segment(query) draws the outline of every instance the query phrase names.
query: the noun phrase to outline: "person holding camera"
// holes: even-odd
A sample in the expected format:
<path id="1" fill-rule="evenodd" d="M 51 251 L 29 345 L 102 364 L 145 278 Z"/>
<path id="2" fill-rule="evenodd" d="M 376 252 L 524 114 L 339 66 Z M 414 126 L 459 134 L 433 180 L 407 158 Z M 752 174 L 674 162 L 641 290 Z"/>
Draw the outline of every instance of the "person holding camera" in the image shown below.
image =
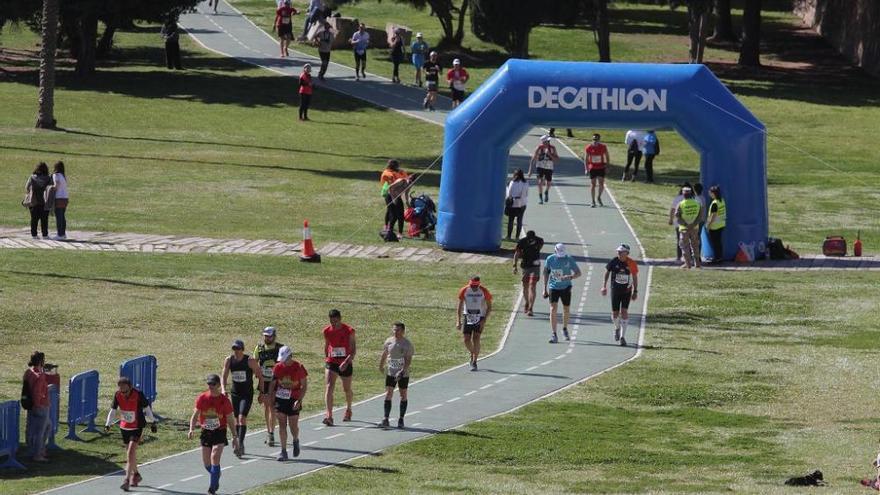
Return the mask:
<path id="1" fill-rule="evenodd" d="M 125 479 L 120 488 L 124 491 L 129 491 L 130 487 L 137 487 L 142 480 L 137 463 L 137 448 L 147 421 L 149 421 L 151 432 L 157 433 L 157 421 L 153 414 L 148 400 L 141 392 L 133 387 L 129 378 L 123 376 L 118 379 L 117 383 L 118 389 L 114 396 L 105 424 L 105 431 L 109 432 L 114 421 L 118 420 L 123 443 L 126 447 L 126 458 Z"/>
<path id="2" fill-rule="evenodd" d="M 28 448 L 28 455 L 36 462 L 48 462 L 46 455 L 46 446 L 51 427 L 49 398 L 46 371 L 56 367 L 45 363 L 45 353 L 36 350 L 31 356 L 26 370 L 23 377 L 22 398 L 22 404 L 27 411 L 26 422 L 26 444 Z"/>

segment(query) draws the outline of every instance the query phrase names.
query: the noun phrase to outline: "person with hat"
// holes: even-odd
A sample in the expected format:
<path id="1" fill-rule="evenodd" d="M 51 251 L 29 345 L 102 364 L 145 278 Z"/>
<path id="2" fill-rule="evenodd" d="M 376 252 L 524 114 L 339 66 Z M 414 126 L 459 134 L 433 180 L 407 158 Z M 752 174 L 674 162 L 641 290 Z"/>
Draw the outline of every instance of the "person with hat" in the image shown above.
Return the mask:
<path id="1" fill-rule="evenodd" d="M 469 78 L 468 72 L 463 68 L 462 68 L 460 59 L 457 58 L 453 60 L 453 68 L 448 71 L 446 77 L 451 89 L 452 101 L 452 109 L 456 108 L 465 98 L 465 94 L 466 84 Z"/>
<path id="2" fill-rule="evenodd" d="M 274 434 L 275 420 L 273 402 L 272 396 L 268 394 L 268 389 L 269 383 L 273 377 L 273 369 L 277 361 L 279 351 L 283 344 L 276 342 L 276 329 L 270 326 L 265 328 L 262 333 L 263 338 L 263 342 L 257 345 L 253 354 L 256 358 L 260 367 L 263 380 L 259 393 L 264 410 L 264 415 L 267 428 L 267 436 L 264 443 L 270 447 L 275 447 Z"/>
<path id="3" fill-rule="evenodd" d="M 215 374 L 210 374 L 205 378 L 208 389 L 196 398 L 187 438 L 193 439 L 196 423 L 200 426 L 200 440 L 203 464 L 210 477 L 208 493 L 212 495 L 216 493 L 219 488 L 219 482 L 221 474 L 220 462 L 224 447 L 229 444 L 226 432 L 228 427 L 233 436 L 233 446 L 237 451 L 238 445 L 238 439 L 233 430 L 234 420 L 233 407 L 228 397 L 221 393 L 221 378 Z"/>
<path id="4" fill-rule="evenodd" d="M 589 175 L 591 183 L 591 207 L 595 208 L 597 201 L 600 206 L 604 206 L 602 200 L 602 195 L 604 191 L 604 180 L 608 164 L 610 164 L 610 156 L 606 145 L 600 141 L 600 134 L 594 133 L 592 139 L 592 143 L 585 147 L 585 154 L 584 161 L 585 173 Z M 598 186 L 598 195 L 597 192 L 597 184 Z"/>
<path id="5" fill-rule="evenodd" d="M 379 426 L 386 428 L 390 426 L 389 418 L 392 407 L 392 401 L 395 386 L 399 389 L 400 400 L 399 409 L 398 428 L 404 428 L 404 418 L 408 403 L 408 396 L 409 372 L 414 352 L 414 348 L 410 341 L 405 337 L 405 324 L 401 322 L 395 322 L 392 326 L 392 335 L 383 343 L 383 351 L 380 357 L 379 369 L 385 376 L 385 383 L 386 391 L 384 403 L 384 417 Z"/>
<path id="6" fill-rule="evenodd" d="M 696 199 L 693 190 L 689 187 L 682 187 L 682 193 L 684 198 L 678 205 L 675 212 L 675 216 L 678 221 L 679 241 L 684 261 L 680 268 L 689 269 L 693 265 L 697 268 L 701 268 L 700 230 L 699 226 L 702 215 L 702 208 Z"/>
<path id="7" fill-rule="evenodd" d="M 105 431 L 109 431 L 114 421 L 118 420 L 123 443 L 126 447 L 126 456 L 125 479 L 120 488 L 124 491 L 129 491 L 130 487 L 136 487 L 143 480 L 138 470 L 137 455 L 137 448 L 141 439 L 144 427 L 149 420 L 152 433 L 157 433 L 157 421 L 153 414 L 149 402 L 141 392 L 133 387 L 129 378 L 124 376 L 118 379 L 117 383 L 118 389 L 115 393 L 105 424 Z"/>
<path id="8" fill-rule="evenodd" d="M 307 62 L 302 68 L 302 72 L 299 77 L 299 87 L 298 91 L 300 99 L 299 114 L 299 121 L 308 121 L 308 111 L 310 104 L 313 91 L 313 87 L 311 73 L 312 66 Z"/>
<path id="9" fill-rule="evenodd" d="M 411 46 L 411 51 L 412 55 L 411 57 L 412 63 L 415 68 L 415 84 L 421 87 L 422 85 L 422 68 L 425 62 L 425 57 L 430 51 L 429 46 L 424 40 L 421 31 L 416 34 L 416 41 L 413 42 Z"/>
<path id="10" fill-rule="evenodd" d="M 563 306 L 563 334 L 566 341 L 571 339 L 567 328 L 570 318 L 570 310 L 572 287 L 572 280 L 581 276 L 581 271 L 573 257 L 567 254 L 564 243 L 557 243 L 554 248 L 554 253 L 546 258 L 544 268 L 544 286 L 543 295 L 545 299 L 549 297 L 551 306 L 550 315 L 551 334 L 550 343 L 558 343 L 557 326 L 557 307 L 560 300 Z"/>
<path id="11" fill-rule="evenodd" d="M 687 181 L 686 181 L 678 187 L 678 192 L 672 201 L 668 216 L 668 224 L 673 227 L 676 250 L 676 262 L 681 264 L 682 256 L 681 246 L 679 240 L 679 226 L 676 214 L 677 207 L 684 198 L 683 191 L 684 188 L 691 188 L 691 184 Z"/>
<path id="12" fill-rule="evenodd" d="M 366 29 L 365 24 L 361 22 L 358 26 L 358 30 L 353 34 L 349 41 L 353 49 L 355 64 L 356 80 L 360 80 L 362 78 L 366 78 L 365 72 L 367 60 L 367 49 L 370 44 L 370 36 Z"/>
<path id="13" fill-rule="evenodd" d="M 239 447 L 233 451 L 237 457 L 242 457 L 245 453 L 244 444 L 247 428 L 247 418 L 253 402 L 254 390 L 254 375 L 258 380 L 258 390 L 262 391 L 264 387 L 264 380 L 259 366 L 256 359 L 244 353 L 244 344 L 243 340 L 235 339 L 231 346 L 232 354 L 226 358 L 223 369 L 221 391 L 223 395 L 230 396 L 236 418 L 236 433 L 239 439 Z M 231 397 L 227 392 L 227 380 L 231 373 L 233 386 Z M 264 401 L 261 393 L 258 397 L 259 402 Z"/>
<path id="14" fill-rule="evenodd" d="M 480 351 L 480 344 L 481 334 L 492 309 L 492 294 L 481 283 L 480 276 L 476 275 L 470 278 L 470 282 L 459 290 L 458 297 L 456 328 L 462 332 L 464 344 L 470 355 L 469 363 L 473 372 L 478 370 L 477 362 Z M 462 326 L 462 316 L 466 320 Z"/>
<path id="15" fill-rule="evenodd" d="M 323 329 L 325 361 L 325 397 L 326 413 L 323 422 L 326 426 L 334 426 L 332 413 L 334 401 L 334 393 L 337 376 L 341 379 L 344 391 L 346 404 L 346 410 L 343 417 L 343 421 L 351 421 L 352 413 L 353 391 L 352 387 L 353 363 L 356 353 L 355 329 L 341 321 L 341 312 L 336 309 L 331 309 L 328 314 L 330 324 Z"/>
<path id="16" fill-rule="evenodd" d="M 291 0 L 283 0 L 276 10 L 276 14 L 272 29 L 276 31 L 279 37 L 280 55 L 283 58 L 289 56 L 289 44 L 293 37 L 293 24 L 292 19 L 298 12 L 295 8 L 291 6 Z"/>
<path id="17" fill-rule="evenodd" d="M 288 346 L 284 346 L 279 350 L 278 361 L 273 370 L 273 378 L 269 386 L 270 395 L 274 398 L 274 407 L 278 416 L 281 451 L 277 460 L 281 462 L 288 460 L 287 445 L 287 432 L 289 427 L 292 439 L 293 457 L 298 457 L 300 453 L 299 431 L 298 420 L 305 394 L 307 390 L 307 379 L 308 373 L 304 366 L 293 359 L 293 350 Z"/>
<path id="18" fill-rule="evenodd" d="M 554 167 L 559 158 L 557 150 L 551 143 L 551 137 L 548 135 L 542 135 L 539 144 L 536 148 L 530 161 L 528 176 L 531 178 L 533 166 L 536 167 L 539 204 L 543 204 L 549 201 L 549 191 L 551 186 Z"/>
<path id="19" fill-rule="evenodd" d="M 607 263 L 602 287 L 600 291 L 603 297 L 608 293 L 607 287 L 610 279 L 611 287 L 612 321 L 614 325 L 614 340 L 622 346 L 627 346 L 625 336 L 628 324 L 628 312 L 629 302 L 637 299 L 638 287 L 638 267 L 636 261 L 629 257 L 630 247 L 626 244 L 621 244 L 616 251 L 618 255 Z"/>
<path id="20" fill-rule="evenodd" d="M 536 297 L 536 286 L 541 274 L 541 263 L 540 259 L 541 251 L 544 245 L 544 239 L 536 235 L 535 231 L 529 230 L 524 238 L 520 239 L 517 243 L 513 260 L 513 273 L 517 275 L 517 262 L 519 259 L 522 270 L 522 285 L 525 302 L 524 312 L 529 316 L 533 316 L 533 308 Z"/>
<path id="21" fill-rule="evenodd" d="M 431 51 L 428 60 L 424 62 L 423 67 L 425 77 L 427 93 L 423 103 L 424 108 L 431 111 L 435 110 L 434 106 L 438 90 L 439 82 L 439 78 L 442 68 L 438 61 L 439 57 L 437 51 Z"/>

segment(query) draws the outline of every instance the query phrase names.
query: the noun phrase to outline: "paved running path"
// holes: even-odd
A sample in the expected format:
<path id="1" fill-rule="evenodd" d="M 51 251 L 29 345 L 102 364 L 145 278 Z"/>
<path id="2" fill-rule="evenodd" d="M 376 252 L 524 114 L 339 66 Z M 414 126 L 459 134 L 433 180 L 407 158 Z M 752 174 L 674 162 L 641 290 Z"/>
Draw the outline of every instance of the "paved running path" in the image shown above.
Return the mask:
<path id="1" fill-rule="evenodd" d="M 549 205 L 539 205 L 533 188 L 526 216 L 529 226 L 546 239 L 548 252 L 556 242 L 567 243 L 570 253 L 577 257 L 584 276 L 576 281 L 572 303 L 571 342 L 548 344 L 548 303 L 539 301 L 533 318 L 507 313 L 508 308 L 497 308 L 494 317 L 509 320 L 501 350 L 481 360 L 479 373 L 460 366 L 412 384 L 406 429 L 385 431 L 374 426 L 382 411 L 382 401 L 375 397 L 354 406 L 355 421 L 331 428 L 322 427 L 319 417 L 304 418 L 301 423 L 302 457 L 282 464 L 273 460 L 278 451 L 262 446 L 263 432 L 257 432 L 248 439 L 248 455 L 242 461 L 225 452 L 220 493 L 233 493 L 344 462 L 396 445 L 509 411 L 609 369 L 637 356 L 651 268 L 645 268 L 640 275 L 640 299 L 631 306 L 630 347 L 620 347 L 614 343 L 609 318 L 609 300 L 598 296 L 606 260 L 613 256 L 614 248 L 623 241 L 634 247 L 634 254 L 641 257 L 641 248 L 620 212 L 608 197 L 604 208 L 587 207 L 585 183 L 580 161 L 568 151 L 560 163 Z M 219 15 L 196 13 L 182 17 L 181 23 L 199 43 L 213 50 L 283 74 L 297 74 L 302 63 L 315 60 L 297 53 L 292 59 L 277 59 L 277 43 L 221 1 Z M 450 102 L 442 100 L 436 113 L 421 110 L 422 91 L 371 76 L 364 82 L 354 82 L 352 69 L 333 64 L 329 71 L 326 87 L 441 125 Z M 208 481 L 198 452 L 190 451 L 141 467 L 145 483 L 135 491 L 169 493 L 204 493 Z M 55 490 L 72 495 L 117 492 L 122 479 L 118 473 Z M 524 168 L 538 138 L 536 129 L 511 149 L 510 167 Z M 356 367 L 359 373 L 373 372 L 375 363 L 362 360 Z M 315 378 L 309 394 L 321 394 L 320 379 Z M 501 281 L 485 280 L 488 286 L 511 283 L 510 279 Z M 335 52 L 334 57 L 347 56 L 347 51 Z M 254 414 L 252 425 L 259 425 L 258 415 Z M 375 354 L 376 348 L 363 354 Z"/>

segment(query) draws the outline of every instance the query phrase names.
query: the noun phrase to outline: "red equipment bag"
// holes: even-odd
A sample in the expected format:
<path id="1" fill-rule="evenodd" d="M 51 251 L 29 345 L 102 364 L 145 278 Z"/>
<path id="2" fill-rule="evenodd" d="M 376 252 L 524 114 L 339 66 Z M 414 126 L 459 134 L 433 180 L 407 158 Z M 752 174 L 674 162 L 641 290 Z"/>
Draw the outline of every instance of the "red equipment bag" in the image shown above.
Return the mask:
<path id="1" fill-rule="evenodd" d="M 841 236 L 827 236 L 822 246 L 823 254 L 826 256 L 845 256 L 847 251 L 846 240 Z"/>

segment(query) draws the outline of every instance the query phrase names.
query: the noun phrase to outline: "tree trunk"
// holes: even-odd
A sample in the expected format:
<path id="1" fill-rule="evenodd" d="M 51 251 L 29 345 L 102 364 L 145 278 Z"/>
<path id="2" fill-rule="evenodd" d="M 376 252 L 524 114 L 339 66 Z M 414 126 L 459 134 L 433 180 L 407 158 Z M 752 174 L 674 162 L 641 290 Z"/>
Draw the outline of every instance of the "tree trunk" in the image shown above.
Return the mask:
<path id="1" fill-rule="evenodd" d="M 97 35 L 97 29 L 98 21 L 97 16 L 93 13 L 86 13 L 78 20 L 79 28 L 80 47 L 76 64 L 76 74 L 82 76 L 86 76 L 94 74 L 96 65 L 96 48 L 95 44 Z"/>
<path id="2" fill-rule="evenodd" d="M 58 37 L 59 0 L 43 0 L 41 52 L 39 79 L 38 113 L 36 123 L 36 128 L 55 129 L 57 123 L 54 117 L 55 60 L 55 55 Z"/>
<path id="3" fill-rule="evenodd" d="M 706 33 L 708 26 L 708 18 L 710 7 L 708 3 L 704 1 L 692 1 L 688 3 L 688 8 L 689 50 L 689 62 L 693 64 L 696 63 L 702 63 L 706 40 Z"/>
<path id="4" fill-rule="evenodd" d="M 514 29 L 510 36 L 510 46 L 507 47 L 511 54 L 512 58 L 528 59 L 529 55 L 529 38 L 531 26 L 521 26 Z"/>
<path id="5" fill-rule="evenodd" d="M 738 41 L 737 36 L 733 29 L 731 11 L 731 0 L 715 0 L 715 20 L 714 31 L 711 39 L 714 41 L 729 41 L 733 42 Z"/>
<path id="6" fill-rule="evenodd" d="M 441 39 L 438 43 L 438 47 L 447 47 L 454 43 L 454 37 L 455 37 L 452 13 L 449 8 L 449 2 L 447 1 L 430 0 L 429 3 L 440 24 L 443 33 Z"/>
<path id="7" fill-rule="evenodd" d="M 701 64 L 703 63 L 704 53 L 706 45 L 708 28 L 710 13 L 710 8 L 705 8 L 700 16 L 699 25 L 699 33 L 698 31 L 699 40 L 697 52 L 697 59 L 696 63 Z"/>
<path id="8" fill-rule="evenodd" d="M 744 10 L 742 19 L 743 23 L 742 34 L 742 39 L 738 63 L 744 66 L 750 66 L 755 67 L 760 66 L 760 45 L 761 23 L 761 0 L 745 0 Z"/>
<path id="9" fill-rule="evenodd" d="M 611 62 L 610 33 L 608 7 L 608 0 L 594 0 L 595 19 L 594 30 L 595 41 L 597 45 L 599 53 L 599 62 Z"/>
<path id="10" fill-rule="evenodd" d="M 462 4 L 458 11 L 458 23 L 455 34 L 453 40 L 456 46 L 461 46 L 463 41 L 464 33 L 464 27 L 466 16 L 467 10 L 471 0 L 462 0 Z"/>
<path id="11" fill-rule="evenodd" d="M 108 23 L 98 43 L 96 54 L 97 59 L 105 59 L 109 56 L 112 46 L 114 35 L 117 29 L 116 25 L 112 23 Z"/>

